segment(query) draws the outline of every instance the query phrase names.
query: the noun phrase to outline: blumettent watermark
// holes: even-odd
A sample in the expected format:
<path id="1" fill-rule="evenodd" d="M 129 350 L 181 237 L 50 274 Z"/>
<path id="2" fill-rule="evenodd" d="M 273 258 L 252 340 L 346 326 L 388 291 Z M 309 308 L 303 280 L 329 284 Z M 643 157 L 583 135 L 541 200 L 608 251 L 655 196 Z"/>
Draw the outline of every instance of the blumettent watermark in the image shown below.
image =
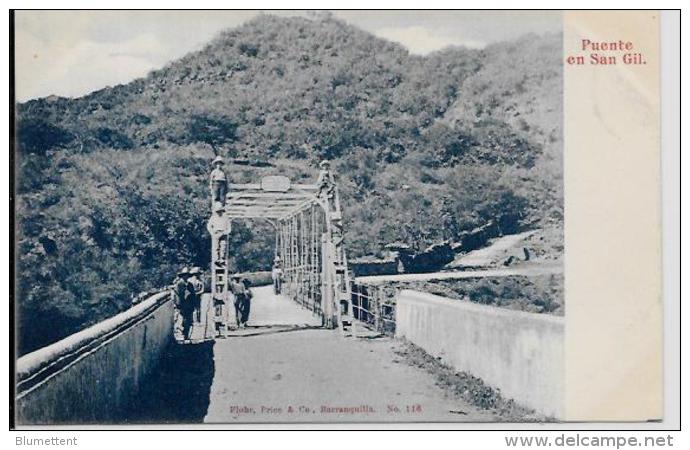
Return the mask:
<path id="1" fill-rule="evenodd" d="M 25 436 L 16 436 L 15 441 L 15 446 L 78 446 L 77 437 L 67 438 L 56 437 L 56 436 L 45 438 L 29 438 Z"/>

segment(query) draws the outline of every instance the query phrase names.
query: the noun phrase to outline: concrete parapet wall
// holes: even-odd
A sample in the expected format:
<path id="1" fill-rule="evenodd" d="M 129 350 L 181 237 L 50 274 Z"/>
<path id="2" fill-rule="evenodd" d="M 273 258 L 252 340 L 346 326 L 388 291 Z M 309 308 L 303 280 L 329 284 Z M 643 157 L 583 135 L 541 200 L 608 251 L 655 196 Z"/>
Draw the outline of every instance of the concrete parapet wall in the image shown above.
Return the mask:
<path id="1" fill-rule="evenodd" d="M 173 302 L 168 291 L 156 294 L 127 310 L 117 315 L 53 344 L 21 357 L 17 361 L 16 421 L 18 425 L 41 424 L 72 424 L 116 422 L 139 392 L 140 385 L 154 372 L 163 352 L 173 341 Z"/>
<path id="2" fill-rule="evenodd" d="M 396 335 L 405 338 L 459 371 L 464 371 L 480 378 L 489 385 L 500 390 L 502 395 L 546 415 L 557 419 L 563 417 L 564 388 L 564 321 L 562 317 L 508 310 L 404 289 L 398 294 L 396 312 Z"/>

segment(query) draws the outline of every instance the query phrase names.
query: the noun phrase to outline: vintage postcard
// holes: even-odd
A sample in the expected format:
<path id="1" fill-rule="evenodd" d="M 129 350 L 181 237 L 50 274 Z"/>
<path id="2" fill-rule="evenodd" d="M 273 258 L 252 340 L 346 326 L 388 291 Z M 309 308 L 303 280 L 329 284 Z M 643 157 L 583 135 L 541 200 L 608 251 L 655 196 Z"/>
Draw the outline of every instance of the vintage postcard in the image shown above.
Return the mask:
<path id="1" fill-rule="evenodd" d="M 617 421 L 645 422 L 663 419 L 660 170 L 659 12 L 655 11 L 87 11 L 13 10 L 13 140 L 15 377 L 13 427 L 288 424 L 542 423 Z"/>

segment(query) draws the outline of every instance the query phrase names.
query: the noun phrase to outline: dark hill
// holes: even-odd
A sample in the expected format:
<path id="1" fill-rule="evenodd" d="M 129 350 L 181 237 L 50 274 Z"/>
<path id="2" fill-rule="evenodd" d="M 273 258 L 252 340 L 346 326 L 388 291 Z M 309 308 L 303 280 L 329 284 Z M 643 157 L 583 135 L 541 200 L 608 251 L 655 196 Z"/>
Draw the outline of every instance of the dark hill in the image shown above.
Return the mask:
<path id="1" fill-rule="evenodd" d="M 316 22 L 300 18 L 281 19 L 265 15 L 237 29 L 224 33 L 205 48 L 127 85 L 104 89 L 78 99 L 45 99 L 28 102 L 19 108 L 21 138 L 27 152 L 42 152 L 54 147 L 131 149 L 166 142 L 178 145 L 208 143 L 220 151 L 237 155 L 276 156 L 295 158 L 336 158 L 354 147 L 377 148 L 382 158 L 399 159 L 416 140 L 416 133 L 444 112 L 453 101 L 464 78 L 479 69 L 478 52 L 456 51 L 424 58 L 411 56 L 401 47 L 334 20 Z"/>
<path id="2" fill-rule="evenodd" d="M 229 166 L 234 181 L 245 182 L 267 173 L 283 173 L 296 179 L 315 179 L 319 159 L 333 159 L 341 181 L 350 256 L 380 253 L 386 243 L 403 240 L 418 249 L 492 221 L 501 222 L 504 233 L 538 225 L 559 228 L 562 220 L 561 167 L 562 138 L 560 36 L 528 36 L 515 43 L 497 44 L 484 50 L 448 49 L 423 57 L 411 55 L 403 48 L 338 21 L 262 16 L 236 29 L 226 31 L 204 48 L 126 85 L 103 89 L 78 99 L 50 97 L 17 105 L 18 204 L 18 289 L 20 352 L 36 348 L 127 307 L 130 294 L 167 283 L 181 263 L 205 266 L 209 258 L 206 231 L 208 165 L 214 154 L 263 163 Z M 237 225 L 233 234 L 236 250 L 234 262 L 239 270 L 261 269 L 271 262 L 273 237 L 268 227 Z"/>

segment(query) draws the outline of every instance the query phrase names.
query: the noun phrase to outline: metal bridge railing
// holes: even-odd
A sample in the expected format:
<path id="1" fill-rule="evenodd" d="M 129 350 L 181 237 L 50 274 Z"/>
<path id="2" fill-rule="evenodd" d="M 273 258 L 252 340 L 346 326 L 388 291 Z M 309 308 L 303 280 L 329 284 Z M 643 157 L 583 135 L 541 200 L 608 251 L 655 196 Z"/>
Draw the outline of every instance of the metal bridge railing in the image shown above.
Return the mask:
<path id="1" fill-rule="evenodd" d="M 283 293 L 303 307 L 316 314 L 320 315 L 323 313 L 322 309 L 322 305 L 320 281 L 320 274 L 317 268 L 310 266 L 299 266 L 297 267 L 289 267 L 284 270 L 284 276 Z"/>
<path id="2" fill-rule="evenodd" d="M 390 286 L 367 284 L 361 284 L 353 281 L 351 292 L 352 296 L 353 316 L 361 323 L 382 334 L 386 334 L 391 335 L 395 333 L 395 300 L 397 289 Z"/>

